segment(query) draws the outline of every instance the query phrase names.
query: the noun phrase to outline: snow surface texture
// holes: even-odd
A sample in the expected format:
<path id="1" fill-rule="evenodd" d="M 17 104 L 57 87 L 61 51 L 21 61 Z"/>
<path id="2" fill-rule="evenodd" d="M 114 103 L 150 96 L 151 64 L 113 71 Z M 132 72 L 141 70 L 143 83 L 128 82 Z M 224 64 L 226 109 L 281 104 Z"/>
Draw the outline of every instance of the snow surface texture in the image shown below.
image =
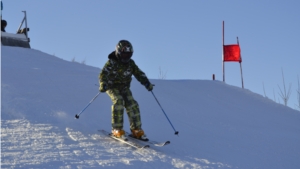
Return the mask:
<path id="1" fill-rule="evenodd" d="M 140 169 L 149 168 L 191 168 L 207 169 L 216 168 L 240 168 L 245 169 L 259 168 L 263 169 L 270 168 L 300 169 L 300 112 L 281 105 L 248 90 L 228 85 L 220 81 L 200 80 L 151 80 L 155 85 L 154 92 L 175 128 L 179 132 L 179 136 L 174 135 L 174 131 L 150 92 L 134 79 L 131 87 L 135 99 L 139 102 L 144 130 L 150 139 L 161 141 L 171 140 L 171 144 L 164 147 L 153 147 L 143 150 L 138 150 L 113 140 L 96 131 L 100 129 L 111 130 L 111 101 L 107 95 L 101 93 L 97 99 L 81 114 L 79 119 L 74 118 L 91 100 L 98 92 L 98 75 L 101 69 L 81 64 L 65 61 L 37 50 L 14 47 L 1 46 L 1 156 L 1 168 L 61 168 L 132 168 Z M 128 119 L 125 112 L 124 129 L 129 130 Z"/>

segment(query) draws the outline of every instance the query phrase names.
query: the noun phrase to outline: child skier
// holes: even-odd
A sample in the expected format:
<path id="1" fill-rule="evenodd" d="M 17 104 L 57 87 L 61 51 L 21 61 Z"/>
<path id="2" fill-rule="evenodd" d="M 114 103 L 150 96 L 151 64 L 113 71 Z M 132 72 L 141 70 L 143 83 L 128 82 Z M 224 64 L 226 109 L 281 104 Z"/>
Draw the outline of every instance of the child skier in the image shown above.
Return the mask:
<path id="1" fill-rule="evenodd" d="M 123 112 L 125 107 L 129 119 L 132 136 L 142 140 L 148 140 L 144 132 L 141 127 L 141 123 L 140 112 L 138 103 L 134 99 L 131 92 L 130 88 L 130 84 L 132 79 L 132 74 L 143 85 L 145 86 L 148 91 L 152 91 L 153 86 L 148 79 L 143 71 L 142 72 L 131 58 L 133 53 L 133 49 L 132 45 L 129 41 L 125 40 L 120 40 L 116 46 L 115 51 L 114 51 L 108 55 L 109 60 L 107 61 L 99 75 L 99 80 L 100 86 L 99 88 L 100 92 L 106 92 L 111 99 L 113 103 L 112 108 L 112 134 L 116 137 L 126 139 L 125 133 L 123 129 Z"/>

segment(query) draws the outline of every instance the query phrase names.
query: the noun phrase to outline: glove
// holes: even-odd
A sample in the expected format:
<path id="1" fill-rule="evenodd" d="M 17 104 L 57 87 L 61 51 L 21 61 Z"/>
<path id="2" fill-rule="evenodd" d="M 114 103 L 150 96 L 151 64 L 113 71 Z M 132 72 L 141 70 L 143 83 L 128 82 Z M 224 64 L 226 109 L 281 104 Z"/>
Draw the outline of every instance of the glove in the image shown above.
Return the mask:
<path id="1" fill-rule="evenodd" d="M 145 86 L 148 91 L 152 91 L 153 90 L 153 86 L 155 86 L 149 82 L 145 84 Z"/>
<path id="2" fill-rule="evenodd" d="M 103 93 L 107 91 L 107 85 L 104 83 L 100 83 L 99 91 Z"/>

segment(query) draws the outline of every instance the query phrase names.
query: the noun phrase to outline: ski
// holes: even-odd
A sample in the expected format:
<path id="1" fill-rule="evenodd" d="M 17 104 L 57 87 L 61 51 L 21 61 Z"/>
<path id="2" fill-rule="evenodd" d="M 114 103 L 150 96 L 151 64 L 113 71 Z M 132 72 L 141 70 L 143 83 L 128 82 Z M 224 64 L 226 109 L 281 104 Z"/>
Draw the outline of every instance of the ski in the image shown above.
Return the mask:
<path id="1" fill-rule="evenodd" d="M 119 138 L 116 137 L 111 134 L 113 133 L 103 130 L 98 130 L 98 131 L 103 133 L 105 135 L 115 140 L 119 141 L 128 145 L 137 149 L 142 149 L 151 147 L 148 145 L 141 145 L 128 139 L 126 140 Z"/>
<path id="2" fill-rule="evenodd" d="M 127 134 L 128 138 L 140 141 L 141 142 L 151 144 L 155 146 L 161 147 L 166 145 L 170 144 L 170 141 L 160 142 L 148 139 L 148 141 L 143 140 L 139 139 L 136 138 L 132 136 L 132 134 L 126 131 L 126 136 Z"/>

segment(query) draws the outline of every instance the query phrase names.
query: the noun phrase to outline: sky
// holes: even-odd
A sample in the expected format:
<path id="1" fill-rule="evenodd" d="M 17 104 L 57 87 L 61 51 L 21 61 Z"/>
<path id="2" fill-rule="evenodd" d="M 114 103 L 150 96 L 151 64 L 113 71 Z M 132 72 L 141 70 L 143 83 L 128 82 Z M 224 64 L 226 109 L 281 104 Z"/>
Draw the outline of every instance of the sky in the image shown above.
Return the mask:
<path id="1" fill-rule="evenodd" d="M 153 91 L 174 127 L 173 129 L 150 92 L 145 89 L 140 83 L 133 79 L 131 87 L 134 98 L 139 102 L 143 130 L 151 140 L 162 141 L 170 140 L 171 144 L 163 147 L 157 147 L 150 145 L 150 148 L 141 151 L 115 141 L 97 131 L 102 129 L 107 131 L 111 130 L 111 101 L 107 94 L 101 93 L 76 120 L 75 116 L 87 105 L 98 92 L 98 87 L 94 85 L 97 81 L 98 68 L 78 63 L 70 62 L 38 50 L 15 47 L 2 46 L 1 79 L 1 168 L 39 168 L 51 169 L 88 168 L 117 168 L 146 169 L 150 168 L 161 169 L 169 168 L 210 169 L 218 168 L 223 169 L 235 168 L 250 169 L 282 168 L 299 169 L 300 142 L 300 113 L 294 109 L 284 106 L 251 91 L 218 81 L 206 80 L 172 80 L 152 79 L 156 85 Z M 124 113 L 124 130 L 129 130 L 128 118 Z M 179 135 L 174 134 L 174 130 L 179 131 Z"/>
<path id="2" fill-rule="evenodd" d="M 280 89 L 284 91 L 282 70 L 287 90 L 291 84 L 291 94 L 288 106 L 295 108 L 297 102 L 298 78 L 300 74 L 300 30 L 300 13 L 298 9 L 300 5 L 299 0 L 290 0 L 286 1 L 280 0 L 271 1 L 267 0 L 256 1 L 218 0 L 207 1 L 203 0 L 179 1 L 160 1 L 156 0 L 148 1 L 81 1 L 77 0 L 67 1 L 52 0 L 42 1 L 35 1 L 31 0 L 19 1 L 3 0 L 4 7 L 2 13 L 3 19 L 8 21 L 7 32 L 16 32 L 23 17 L 23 10 L 27 10 L 28 24 L 30 29 L 29 36 L 31 40 L 31 47 L 66 60 L 75 60 L 101 69 L 106 62 L 108 54 L 113 51 L 118 41 L 122 39 L 130 40 L 134 48 L 133 58 L 138 65 L 147 75 L 151 79 L 160 79 L 162 74 L 167 79 L 200 79 L 211 80 L 214 73 L 217 80 L 223 80 L 222 65 L 222 22 L 225 21 L 225 44 L 235 44 L 238 36 L 241 49 L 243 78 L 245 88 L 265 96 L 277 102 L 284 103 L 279 95 Z M 242 87 L 241 80 L 240 64 L 231 62 L 225 62 L 225 80 L 227 84 Z"/>

